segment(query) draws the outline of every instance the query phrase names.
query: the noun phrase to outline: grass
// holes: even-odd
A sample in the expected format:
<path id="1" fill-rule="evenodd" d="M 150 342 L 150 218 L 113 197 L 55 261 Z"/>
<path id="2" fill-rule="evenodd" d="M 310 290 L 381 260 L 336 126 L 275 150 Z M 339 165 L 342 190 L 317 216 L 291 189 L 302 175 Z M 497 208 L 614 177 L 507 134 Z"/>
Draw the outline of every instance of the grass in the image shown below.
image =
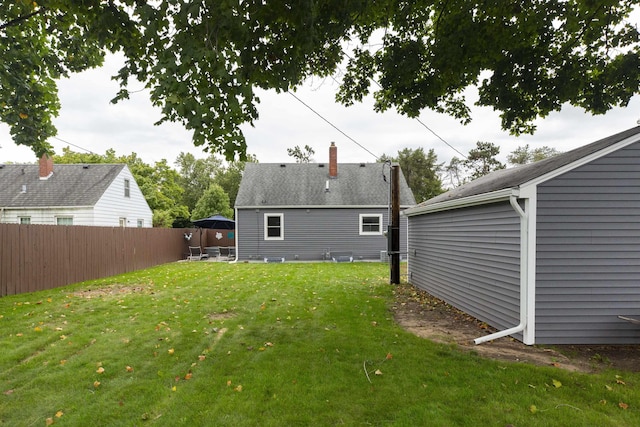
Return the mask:
<path id="1" fill-rule="evenodd" d="M 23 426 L 63 425 L 74 426 L 190 425 L 246 426 L 318 425 L 557 426 L 640 426 L 640 374 L 607 371 L 597 374 L 572 373 L 554 368 L 492 361 L 411 335 L 395 325 L 389 308 L 394 299 L 386 265 L 375 263 L 331 264 L 229 264 L 200 262 L 174 264 L 49 291 L 0 298 L 0 425 Z"/>

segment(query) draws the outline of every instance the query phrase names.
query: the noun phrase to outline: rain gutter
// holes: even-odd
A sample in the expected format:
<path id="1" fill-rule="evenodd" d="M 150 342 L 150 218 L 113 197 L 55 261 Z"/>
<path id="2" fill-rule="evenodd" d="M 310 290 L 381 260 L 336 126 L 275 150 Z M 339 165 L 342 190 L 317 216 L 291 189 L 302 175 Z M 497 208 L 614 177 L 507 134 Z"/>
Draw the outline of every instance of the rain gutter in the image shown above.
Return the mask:
<path id="1" fill-rule="evenodd" d="M 473 340 L 476 345 L 479 344 L 517 333 L 522 332 L 524 337 L 523 342 L 526 344 L 533 344 L 533 340 L 526 333 L 528 318 L 529 272 L 529 217 L 528 212 L 530 212 L 529 199 L 524 199 L 526 212 L 518 203 L 518 196 L 514 193 L 509 197 L 510 204 L 520 217 L 520 316 L 520 321 L 518 325 L 495 333 L 477 338 Z"/>
<path id="2" fill-rule="evenodd" d="M 234 260 L 229 262 L 229 264 L 235 264 L 238 262 L 239 258 L 238 234 L 238 229 L 237 231 L 238 225 L 238 220 L 237 222 L 238 214 L 238 210 L 239 209 L 235 208 L 235 214 L 234 219 L 236 219 L 236 228 L 234 231 L 235 249 L 236 247 L 235 254 L 235 258 Z"/>

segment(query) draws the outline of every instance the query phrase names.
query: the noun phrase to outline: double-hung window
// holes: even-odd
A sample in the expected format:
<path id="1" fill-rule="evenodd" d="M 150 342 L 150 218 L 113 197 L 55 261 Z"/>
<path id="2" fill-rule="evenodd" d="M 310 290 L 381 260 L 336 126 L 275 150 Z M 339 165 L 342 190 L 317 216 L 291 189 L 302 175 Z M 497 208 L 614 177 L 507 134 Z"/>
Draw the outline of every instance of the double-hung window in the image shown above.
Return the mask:
<path id="1" fill-rule="evenodd" d="M 360 214 L 359 219 L 359 235 L 380 235 L 383 233 L 382 226 L 382 222 L 383 218 L 382 214 Z"/>
<path id="2" fill-rule="evenodd" d="M 264 240 L 284 240 L 284 215 L 281 213 L 264 213 Z"/>

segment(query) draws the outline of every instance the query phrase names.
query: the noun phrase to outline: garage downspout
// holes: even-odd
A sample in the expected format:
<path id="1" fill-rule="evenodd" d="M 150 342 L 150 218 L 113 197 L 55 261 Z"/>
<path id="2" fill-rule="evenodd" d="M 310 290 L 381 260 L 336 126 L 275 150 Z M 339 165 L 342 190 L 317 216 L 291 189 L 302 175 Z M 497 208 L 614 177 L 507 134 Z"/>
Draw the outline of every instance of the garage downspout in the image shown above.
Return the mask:
<path id="1" fill-rule="evenodd" d="M 521 252 L 520 257 L 520 322 L 517 326 L 488 335 L 474 339 L 475 345 L 496 339 L 524 331 L 527 326 L 527 318 L 528 278 L 528 240 L 529 236 L 528 229 L 528 214 L 522 209 L 518 203 L 517 196 L 513 194 L 510 197 L 510 204 L 520 217 L 521 221 L 520 234 L 520 248 Z"/>

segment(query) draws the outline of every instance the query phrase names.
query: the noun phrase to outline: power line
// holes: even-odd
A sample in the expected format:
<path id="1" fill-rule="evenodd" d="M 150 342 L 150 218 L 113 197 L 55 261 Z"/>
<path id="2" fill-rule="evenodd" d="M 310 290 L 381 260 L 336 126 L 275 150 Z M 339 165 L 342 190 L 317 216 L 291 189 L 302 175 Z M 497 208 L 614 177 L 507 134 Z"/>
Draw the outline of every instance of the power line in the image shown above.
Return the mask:
<path id="1" fill-rule="evenodd" d="M 461 155 L 465 160 L 468 157 L 448 142 L 428 126 L 418 118 L 414 118 L 414 119 L 437 138 L 457 153 Z M 380 89 L 384 89 L 378 81 L 371 77 L 370 80 L 376 84 Z M 344 52 L 349 59 L 353 60 L 353 58 L 346 52 Z"/>
<path id="2" fill-rule="evenodd" d="M 290 95 L 314 113 L 324 121 L 335 129 L 351 141 L 370 154 L 379 161 L 379 157 L 365 147 L 354 139 L 348 135 L 314 109 L 303 101 L 298 97 L 291 92 L 287 91 Z"/>

